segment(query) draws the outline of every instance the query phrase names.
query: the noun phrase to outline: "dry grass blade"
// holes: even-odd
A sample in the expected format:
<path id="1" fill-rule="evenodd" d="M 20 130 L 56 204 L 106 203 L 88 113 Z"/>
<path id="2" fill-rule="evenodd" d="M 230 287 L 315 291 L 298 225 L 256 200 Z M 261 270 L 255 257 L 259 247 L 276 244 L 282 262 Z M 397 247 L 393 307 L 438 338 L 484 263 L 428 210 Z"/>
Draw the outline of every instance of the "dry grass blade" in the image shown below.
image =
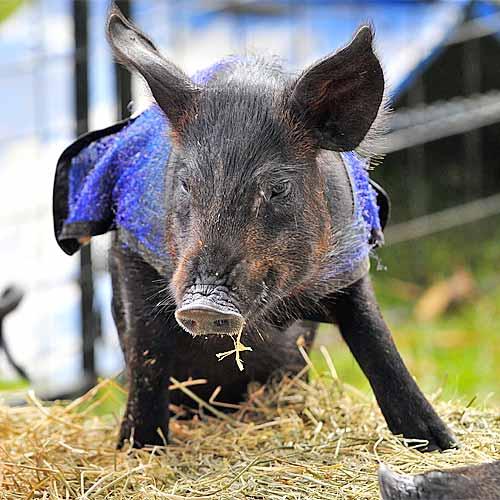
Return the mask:
<path id="1" fill-rule="evenodd" d="M 106 400 L 106 391 L 122 391 L 114 381 L 101 382 L 99 389 L 75 402 L 45 405 L 30 394 L 27 407 L 18 408 L 0 407 L 0 500 L 34 499 L 131 500 L 169 500 L 318 499 L 379 499 L 376 470 L 381 460 L 397 471 L 411 473 L 500 459 L 500 416 L 497 409 L 463 404 L 438 402 L 437 409 L 454 430 L 462 444 L 461 449 L 443 453 L 421 454 L 388 431 L 375 403 L 340 384 L 333 363 L 328 363 L 330 375 L 307 384 L 299 377 L 287 378 L 274 387 L 250 389 L 249 401 L 243 405 L 237 419 L 214 408 L 210 403 L 200 400 L 190 388 L 203 381 L 180 382 L 172 378 L 172 389 L 181 390 L 218 418 L 210 417 L 191 421 L 171 420 L 171 445 L 158 454 L 141 451 L 116 452 L 115 445 L 117 434 L 116 415 L 97 416 L 90 411 Z"/>

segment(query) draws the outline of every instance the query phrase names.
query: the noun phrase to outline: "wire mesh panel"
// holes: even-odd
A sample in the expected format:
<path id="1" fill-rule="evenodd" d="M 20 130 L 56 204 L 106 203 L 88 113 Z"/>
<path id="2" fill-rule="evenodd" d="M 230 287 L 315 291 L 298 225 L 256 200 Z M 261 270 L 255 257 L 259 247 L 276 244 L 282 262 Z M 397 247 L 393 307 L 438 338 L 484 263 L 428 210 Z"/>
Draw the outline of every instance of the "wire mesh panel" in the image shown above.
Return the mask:
<path id="1" fill-rule="evenodd" d="M 42 392 L 60 390 L 77 385 L 81 377 L 80 294 L 78 283 L 78 259 L 65 257 L 54 244 L 51 209 L 51 195 L 54 171 L 58 156 L 74 137 L 76 128 L 74 108 L 74 62 L 83 55 L 75 53 L 71 0 L 51 0 L 26 3 L 1 25 L 1 45 L 0 86 L 9 97 L 6 101 L 6 112 L 0 120 L 0 171 L 2 190 L 2 216 L 0 224 L 1 252 L 0 278 L 2 287 L 14 281 L 28 293 L 19 309 L 5 321 L 5 338 L 14 355 L 26 369 Z M 110 55 L 102 42 L 88 46 L 90 57 L 94 62 L 90 75 L 91 126 L 101 125 L 115 118 Z M 89 29 L 102 36 L 106 2 L 88 2 L 91 13 Z M 110 303 L 106 277 L 98 275 L 97 299 L 102 305 Z M 106 362 L 108 369 L 117 369 L 120 362 L 119 351 L 113 347 L 115 361 Z M 10 369 L 2 363 L 2 374 Z"/>

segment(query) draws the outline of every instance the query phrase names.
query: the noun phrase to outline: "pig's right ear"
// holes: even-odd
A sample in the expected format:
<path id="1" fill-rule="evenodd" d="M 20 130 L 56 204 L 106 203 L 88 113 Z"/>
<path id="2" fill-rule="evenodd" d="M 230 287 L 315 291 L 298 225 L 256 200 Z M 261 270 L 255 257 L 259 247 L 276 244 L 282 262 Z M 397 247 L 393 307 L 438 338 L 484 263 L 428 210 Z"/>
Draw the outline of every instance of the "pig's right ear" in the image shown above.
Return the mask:
<path id="1" fill-rule="evenodd" d="M 376 117 L 382 102 L 384 91 L 384 78 L 382 69 L 372 47 L 373 35 L 370 26 L 364 26 L 359 29 L 351 43 L 344 48 L 310 67 L 298 78 L 293 87 L 290 101 L 293 114 L 309 129 L 321 148 L 338 151 L 349 151 L 355 149 L 365 137 Z"/>
<path id="2" fill-rule="evenodd" d="M 178 121 L 191 106 L 200 89 L 191 81 L 189 77 L 173 64 L 163 58 L 151 40 L 125 18 L 114 2 L 113 3 L 108 14 L 107 25 L 107 36 L 116 59 L 131 70 L 136 71 L 144 77 L 156 101 L 174 126 Z"/>

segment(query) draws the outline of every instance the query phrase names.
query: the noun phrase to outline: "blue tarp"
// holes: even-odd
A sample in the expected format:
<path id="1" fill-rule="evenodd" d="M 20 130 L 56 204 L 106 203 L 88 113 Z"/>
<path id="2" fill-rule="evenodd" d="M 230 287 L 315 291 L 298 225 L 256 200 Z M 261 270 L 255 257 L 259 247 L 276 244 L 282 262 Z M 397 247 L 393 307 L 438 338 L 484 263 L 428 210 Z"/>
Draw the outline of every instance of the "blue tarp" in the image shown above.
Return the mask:
<path id="1" fill-rule="evenodd" d="M 283 7 L 279 15 L 240 14 L 236 16 L 228 11 L 213 10 L 208 12 L 200 7 L 204 4 L 199 1 L 184 2 L 178 13 L 179 19 L 189 20 L 192 29 L 200 35 L 215 26 L 230 25 L 234 34 L 244 42 L 255 38 L 255 33 L 260 33 L 269 41 L 271 52 L 275 37 L 282 38 L 284 33 L 288 33 L 288 43 L 281 44 L 282 55 L 299 69 L 303 64 L 303 60 L 310 62 L 327 54 L 346 44 L 359 25 L 368 22 L 376 28 L 376 47 L 383 63 L 392 95 L 397 95 L 404 91 L 411 83 L 439 53 L 444 43 L 464 20 L 471 0 L 438 1 L 434 2 L 377 0 L 367 1 L 346 0 L 342 1 L 312 0 L 276 0 L 271 4 Z M 473 2 L 471 13 L 473 17 L 483 18 L 486 24 L 493 22 L 488 16 L 500 11 L 500 6 L 491 2 Z M 495 23 L 500 28 L 500 20 L 496 18 Z"/>

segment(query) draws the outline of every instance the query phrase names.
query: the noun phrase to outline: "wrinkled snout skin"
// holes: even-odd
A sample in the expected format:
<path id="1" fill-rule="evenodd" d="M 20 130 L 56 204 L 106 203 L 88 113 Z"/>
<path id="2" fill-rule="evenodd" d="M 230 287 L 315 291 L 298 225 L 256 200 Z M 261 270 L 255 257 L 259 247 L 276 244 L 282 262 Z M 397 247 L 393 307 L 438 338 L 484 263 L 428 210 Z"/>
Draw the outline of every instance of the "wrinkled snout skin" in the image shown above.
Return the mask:
<path id="1" fill-rule="evenodd" d="M 182 242 L 176 241 L 178 247 L 182 253 L 175 269 L 171 283 L 171 288 L 177 304 L 176 317 L 181 327 L 193 335 L 200 335 L 214 333 L 225 333 L 236 336 L 242 329 L 250 311 L 250 305 L 255 297 L 262 293 L 263 285 L 262 280 L 250 280 L 248 260 L 239 248 L 229 248 L 229 245 L 204 245 L 207 234 L 194 235 L 189 233 L 187 241 L 198 240 L 193 244 L 189 243 L 182 249 Z M 200 217 L 196 221 L 197 228 L 190 229 L 193 232 L 197 231 L 201 233 L 207 222 Z M 189 327 L 189 321 L 200 324 L 204 322 L 206 317 L 206 330 Z M 219 319 L 222 323 L 220 330 L 212 327 Z"/>
<path id="2" fill-rule="evenodd" d="M 245 320 L 233 303 L 234 302 L 230 297 L 228 288 L 224 286 L 211 288 L 205 285 L 195 286 L 189 288 L 184 295 L 181 305 L 177 309 L 175 313 L 176 320 L 183 329 L 194 336 L 199 335 L 207 335 L 214 334 L 236 336 L 242 332 L 245 324 Z"/>
<path id="3" fill-rule="evenodd" d="M 276 61 L 253 58 L 224 60 L 200 78 L 191 79 L 161 55 L 152 42 L 113 6 L 109 14 L 107 32 L 115 57 L 145 79 L 158 106 L 168 120 L 170 150 L 166 173 L 164 240 L 167 255 L 161 263 L 149 259 L 144 248 L 130 249 L 123 233 L 118 229 L 111 252 L 110 265 L 113 287 L 113 311 L 127 367 L 129 397 L 119 436 L 119 447 L 128 442 L 134 446 L 163 445 L 168 437 L 169 404 L 193 407 L 193 401 L 180 391 L 169 391 L 170 378 L 207 380 L 191 389 L 200 397 L 210 399 L 217 389 L 217 400 L 235 404 L 243 400 L 249 381 L 264 383 L 283 373 L 299 374 L 305 363 L 296 343 L 301 342 L 308 350 L 314 337 L 317 322 L 334 322 L 369 380 L 386 421 L 393 433 L 428 440 L 427 450 L 441 450 L 455 446 L 454 436 L 439 418 L 406 369 L 379 310 L 367 272 L 367 259 L 351 273 L 337 273 L 359 247 L 352 220 L 354 211 L 353 192 L 340 153 L 354 151 L 371 133 L 383 109 L 384 76 L 372 46 L 373 34 L 368 26 L 361 27 L 347 46 L 313 65 L 298 76 L 286 73 Z M 218 362 L 215 354 L 235 349 L 232 337 L 241 333 L 243 342 L 253 350 L 241 353 L 245 371 L 239 370 L 233 356 Z"/>

